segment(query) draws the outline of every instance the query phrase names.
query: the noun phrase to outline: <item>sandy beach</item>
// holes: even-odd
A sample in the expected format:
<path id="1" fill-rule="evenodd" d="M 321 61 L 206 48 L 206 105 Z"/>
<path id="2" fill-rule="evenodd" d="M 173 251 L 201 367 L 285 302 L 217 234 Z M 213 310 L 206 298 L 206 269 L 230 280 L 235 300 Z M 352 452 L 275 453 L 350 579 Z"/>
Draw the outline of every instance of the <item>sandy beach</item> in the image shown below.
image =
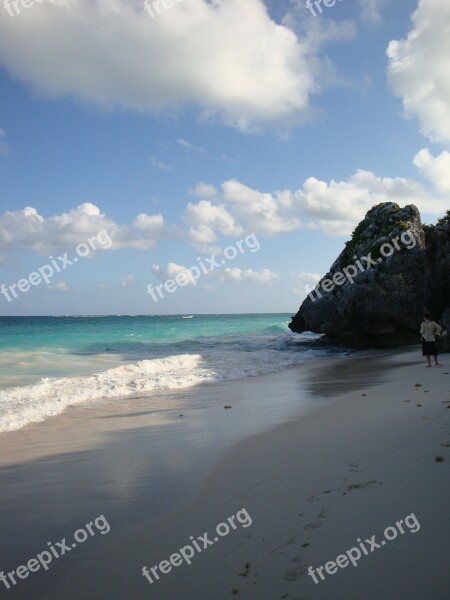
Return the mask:
<path id="1" fill-rule="evenodd" d="M 450 0 L 48 0 L 3 0 L 0 19 L 0 600 L 450 600 L 450 78 Z"/>
<path id="2" fill-rule="evenodd" d="M 2 536 L 2 571 L 9 572 L 47 548 L 47 541 L 71 540 L 73 531 L 103 514 L 111 529 L 106 535 L 99 533 L 69 554 L 53 560 L 48 571 L 40 570 L 8 589 L 1 584 L 0 598 L 91 599 L 157 598 L 171 600 L 224 600 L 233 597 L 263 600 L 368 599 L 443 600 L 450 589 L 448 562 L 450 548 L 449 487 L 450 370 L 447 355 L 442 356 L 443 367 L 426 369 L 416 349 L 386 354 L 364 353 L 304 364 L 279 373 L 216 385 L 206 385 L 165 397 L 166 405 L 145 410 L 145 399 L 114 409 L 111 403 L 71 408 L 58 417 L 0 437 Z M 366 542 L 360 558 L 344 567 L 323 566 L 375 535 L 379 548 Z M 162 563 L 202 536 L 190 564 Z M 142 567 L 155 568 L 152 584 L 142 573 Z M 391 541 L 387 539 L 401 519 L 404 527 Z M 216 525 L 229 523 L 227 534 L 217 536 Z M 205 531 L 212 542 L 204 548 Z M 318 583 L 307 572 L 311 565 Z"/>

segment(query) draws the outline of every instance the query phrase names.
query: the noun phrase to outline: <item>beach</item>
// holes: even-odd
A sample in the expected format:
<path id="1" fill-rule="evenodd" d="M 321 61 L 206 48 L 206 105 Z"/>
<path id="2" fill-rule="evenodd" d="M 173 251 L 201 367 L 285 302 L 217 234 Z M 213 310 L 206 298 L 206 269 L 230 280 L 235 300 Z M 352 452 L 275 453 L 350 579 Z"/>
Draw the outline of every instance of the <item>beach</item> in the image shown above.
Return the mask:
<path id="1" fill-rule="evenodd" d="M 448 560 L 450 545 L 448 509 L 450 376 L 447 356 L 443 354 L 441 368 L 426 369 L 416 348 L 402 351 L 357 353 L 300 364 L 279 372 L 217 384 L 207 384 L 166 394 L 158 410 L 145 410 L 145 401 L 74 406 L 53 418 L 1 436 L 2 571 L 9 572 L 47 548 L 47 541 L 71 540 L 74 531 L 103 514 L 111 530 L 96 535 L 16 584 L 1 590 L 0 597 L 48 599 L 94 599 L 151 598 L 186 600 L 241 598 L 304 600 L 325 599 L 442 599 L 448 596 L 449 583 Z M 322 567 L 323 580 L 316 570 L 356 546 L 362 557 L 330 574 Z M 195 540 L 200 544 L 189 563 L 171 566 L 169 558 Z M 391 526 L 397 527 L 396 538 L 388 542 L 383 533 Z M 214 533 L 218 524 L 228 523 L 229 532 L 223 535 Z M 152 584 L 141 571 L 160 565 L 151 575 Z M 219 540 L 203 547 L 204 533 Z M 372 548 L 368 542 L 375 534 L 379 547 Z M 307 572 L 312 566 L 318 583 Z M 403 520 L 403 534 L 395 524 Z"/>
<path id="2" fill-rule="evenodd" d="M 450 0 L 284 0 L 4 0 L 0 17 L 0 595 L 5 600 L 450 600 L 450 79 Z"/>

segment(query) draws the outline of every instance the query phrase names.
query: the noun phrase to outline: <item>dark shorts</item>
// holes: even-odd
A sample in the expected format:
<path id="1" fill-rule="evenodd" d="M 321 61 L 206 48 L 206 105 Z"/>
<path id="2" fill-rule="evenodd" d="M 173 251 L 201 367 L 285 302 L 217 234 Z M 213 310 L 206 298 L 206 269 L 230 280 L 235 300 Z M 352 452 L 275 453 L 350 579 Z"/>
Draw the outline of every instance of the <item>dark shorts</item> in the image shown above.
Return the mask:
<path id="1" fill-rule="evenodd" d="M 423 356 L 437 356 L 438 352 L 436 342 L 428 342 L 424 340 L 422 340 L 422 352 Z"/>

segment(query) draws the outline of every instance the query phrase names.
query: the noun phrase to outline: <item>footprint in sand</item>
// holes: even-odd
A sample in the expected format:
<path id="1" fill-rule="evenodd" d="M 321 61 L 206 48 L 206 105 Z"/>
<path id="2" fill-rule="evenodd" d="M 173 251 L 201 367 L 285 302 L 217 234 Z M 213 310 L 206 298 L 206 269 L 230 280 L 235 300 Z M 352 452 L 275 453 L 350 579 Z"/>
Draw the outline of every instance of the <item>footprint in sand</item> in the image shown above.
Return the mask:
<path id="1" fill-rule="evenodd" d="M 370 485 L 378 483 L 378 481 L 374 480 L 370 480 L 370 481 L 354 484 L 347 486 L 347 491 L 351 491 L 357 489 L 363 489 L 369 486 Z"/>
<path id="2" fill-rule="evenodd" d="M 328 515 L 325 509 L 322 509 L 312 522 L 307 524 L 304 529 L 307 530 L 312 530 L 320 528 L 322 524 L 320 520 L 322 520 L 326 519 Z"/>
<path id="3" fill-rule="evenodd" d="M 270 479 L 272 480 L 261 480 L 256 482 L 257 487 L 258 485 L 259 491 L 269 491 L 273 489 L 274 484 L 274 480 Z"/>
<path id="4" fill-rule="evenodd" d="M 322 496 L 327 495 L 337 490 L 330 489 L 332 490 L 326 490 L 320 493 L 313 495 L 308 498 L 308 502 L 314 502 L 322 497 Z"/>
<path id="5" fill-rule="evenodd" d="M 295 581 L 299 579 L 307 570 L 308 565 L 304 561 L 302 556 L 299 554 L 291 559 L 291 563 L 297 566 L 292 570 L 285 573 L 284 579 L 288 581 Z"/>
<path id="6" fill-rule="evenodd" d="M 288 541 L 288 542 L 277 547 L 270 551 L 270 555 L 272 556 L 273 555 L 277 556 L 282 555 L 284 554 L 283 550 L 287 548 L 289 546 L 295 545 L 297 542 L 296 537 L 291 537 Z"/>
<path id="7" fill-rule="evenodd" d="M 359 473 L 359 469 L 360 465 L 356 463 L 349 463 L 348 465 L 350 473 L 351 472 Z"/>
<path id="8" fill-rule="evenodd" d="M 300 565 L 294 570 L 286 572 L 284 576 L 284 579 L 288 581 L 295 581 L 297 580 L 303 575 L 307 572 L 307 565 L 303 564 L 300 567 Z M 290 561 L 293 562 L 295 561 Z"/>
<path id="9" fill-rule="evenodd" d="M 308 524 L 303 528 L 306 530 L 312 530 L 320 528 L 322 525 L 323 524 L 319 521 L 312 521 L 312 522 Z"/>

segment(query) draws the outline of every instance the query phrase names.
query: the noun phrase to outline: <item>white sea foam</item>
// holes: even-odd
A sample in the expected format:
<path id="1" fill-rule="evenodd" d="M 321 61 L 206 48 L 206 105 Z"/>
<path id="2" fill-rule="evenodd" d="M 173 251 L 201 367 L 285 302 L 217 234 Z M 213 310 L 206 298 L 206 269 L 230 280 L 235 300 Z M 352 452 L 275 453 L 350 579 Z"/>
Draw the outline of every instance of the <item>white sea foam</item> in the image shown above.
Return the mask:
<path id="1" fill-rule="evenodd" d="M 39 383 L 0 391 L 0 432 L 15 430 L 29 423 L 41 421 L 48 417 L 59 414 L 70 405 L 101 398 L 116 398 L 160 390 L 172 390 L 190 387 L 203 382 L 214 381 L 216 377 L 213 371 L 202 366 L 202 357 L 198 355 L 181 355 L 167 358 L 141 361 L 136 364 L 129 364 L 114 368 L 91 376 L 79 377 L 68 377 L 57 379 L 42 379 Z"/>
<path id="2" fill-rule="evenodd" d="M 75 374 L 79 376 L 90 375 L 123 364 L 126 360 L 121 354 L 114 354 L 100 353 L 87 355 L 73 354 L 62 348 L 56 348 L 52 350 L 45 350 L 41 348 L 37 350 L 16 350 L 0 351 L 0 389 L 27 385 L 39 382 L 43 376 L 54 378 L 68 377 Z"/>
<path id="3" fill-rule="evenodd" d="M 263 347 L 261 345 L 243 342 L 240 346 L 241 351 L 231 351 L 216 347 L 202 348 L 202 354 L 183 354 L 126 364 L 94 374 L 78 375 L 74 377 L 44 378 L 39 381 L 28 385 L 0 390 L 0 432 L 16 430 L 30 423 L 42 421 L 49 417 L 62 413 L 68 406 L 88 401 L 93 401 L 103 398 L 119 398 L 150 394 L 155 391 L 174 390 L 188 388 L 202 383 L 249 377 L 280 370 L 321 354 L 321 351 L 314 350 L 288 351 L 284 352 L 279 350 L 289 349 L 290 338 L 282 336 L 276 344 Z"/>

